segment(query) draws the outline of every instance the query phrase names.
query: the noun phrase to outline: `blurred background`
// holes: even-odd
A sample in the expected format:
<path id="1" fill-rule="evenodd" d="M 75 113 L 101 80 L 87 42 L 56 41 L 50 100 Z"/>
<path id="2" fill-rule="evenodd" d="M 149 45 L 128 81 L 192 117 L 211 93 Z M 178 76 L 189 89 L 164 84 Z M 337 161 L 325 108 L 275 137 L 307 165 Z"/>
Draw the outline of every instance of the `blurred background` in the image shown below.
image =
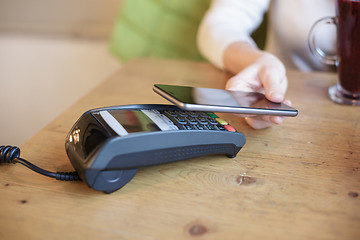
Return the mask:
<path id="1" fill-rule="evenodd" d="M 122 66 L 121 61 L 112 55 L 109 50 L 109 39 L 112 29 L 114 20 L 121 6 L 122 0 L 0 0 L 0 79 L 1 83 L 0 100 L 0 145 L 21 145 L 58 115 L 99 84 Z"/>

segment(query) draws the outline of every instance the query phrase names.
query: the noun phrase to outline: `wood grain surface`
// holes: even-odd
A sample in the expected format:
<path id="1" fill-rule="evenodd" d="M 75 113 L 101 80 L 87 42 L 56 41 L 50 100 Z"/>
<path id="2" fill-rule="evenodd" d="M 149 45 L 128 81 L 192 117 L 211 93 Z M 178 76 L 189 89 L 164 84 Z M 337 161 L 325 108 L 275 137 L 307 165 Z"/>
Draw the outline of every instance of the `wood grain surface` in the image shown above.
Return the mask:
<path id="1" fill-rule="evenodd" d="M 229 114 L 220 115 L 246 136 L 247 142 L 236 158 L 230 159 L 221 155 L 208 156 L 179 162 L 141 169 L 131 182 L 121 189 L 111 194 L 106 194 L 91 189 L 83 182 L 60 182 L 35 173 L 18 164 L 0 165 L 0 239 L 212 239 L 360 239 L 360 108 L 335 104 L 328 99 L 327 88 L 336 82 L 336 75 L 329 73 L 305 73 L 288 70 L 289 88 L 287 97 L 299 111 L 297 118 L 289 118 L 281 125 L 262 130 L 254 130 L 247 126 L 243 119 Z M 50 171 L 67 171 L 73 169 L 65 153 L 64 145 L 66 134 L 84 111 L 97 107 L 141 103 L 168 103 L 152 91 L 152 84 L 161 83 L 222 88 L 230 76 L 206 63 L 187 62 L 174 60 L 139 59 L 129 63 L 58 117 L 21 147 L 22 157 Z"/>

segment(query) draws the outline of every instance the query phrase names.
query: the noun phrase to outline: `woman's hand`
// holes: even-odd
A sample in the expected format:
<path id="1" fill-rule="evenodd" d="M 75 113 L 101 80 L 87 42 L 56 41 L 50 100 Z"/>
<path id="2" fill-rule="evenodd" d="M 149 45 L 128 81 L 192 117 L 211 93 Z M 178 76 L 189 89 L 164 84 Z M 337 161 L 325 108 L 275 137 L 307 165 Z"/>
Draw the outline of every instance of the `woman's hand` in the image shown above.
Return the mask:
<path id="1" fill-rule="evenodd" d="M 284 96 L 286 92 L 288 83 L 286 75 L 286 71 L 284 66 L 278 58 L 271 54 L 254 48 L 247 45 L 238 45 L 230 45 L 226 51 L 224 57 L 225 67 L 233 72 L 237 70 L 241 69 L 235 76 L 228 80 L 226 85 L 226 89 L 231 90 L 235 90 L 255 92 L 259 92 L 264 93 L 267 99 L 274 102 L 283 102 L 288 105 L 292 105 L 290 101 L 284 101 Z M 273 116 L 256 116 L 254 117 L 247 117 L 245 118 L 248 124 L 255 129 L 259 129 L 269 127 L 273 125 L 277 125 L 282 123 L 285 117 Z M 238 62 L 236 63 L 228 62 L 236 60 L 238 57 Z"/>

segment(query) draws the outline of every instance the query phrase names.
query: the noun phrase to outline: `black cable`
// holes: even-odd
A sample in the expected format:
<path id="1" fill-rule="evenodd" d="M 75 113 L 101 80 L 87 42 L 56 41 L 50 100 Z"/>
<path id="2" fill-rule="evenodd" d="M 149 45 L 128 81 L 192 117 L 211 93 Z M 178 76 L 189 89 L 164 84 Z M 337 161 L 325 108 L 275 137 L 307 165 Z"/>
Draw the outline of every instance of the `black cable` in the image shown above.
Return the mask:
<path id="1" fill-rule="evenodd" d="M 56 172 L 56 173 L 48 171 L 38 167 L 37 166 L 22 158 L 20 158 L 20 150 L 18 147 L 14 146 L 0 146 L 0 164 L 5 163 L 19 163 L 40 174 L 57 179 L 57 180 L 66 181 L 82 181 L 77 173 L 78 172 Z"/>

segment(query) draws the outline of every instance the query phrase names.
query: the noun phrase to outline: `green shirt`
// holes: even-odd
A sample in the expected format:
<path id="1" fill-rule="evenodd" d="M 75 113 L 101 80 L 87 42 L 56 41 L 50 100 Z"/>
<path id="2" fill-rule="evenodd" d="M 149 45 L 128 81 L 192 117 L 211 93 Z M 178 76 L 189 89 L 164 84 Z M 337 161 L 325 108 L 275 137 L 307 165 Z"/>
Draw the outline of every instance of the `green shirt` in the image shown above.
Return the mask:
<path id="1" fill-rule="evenodd" d="M 110 50 L 123 61 L 127 61 L 133 58 L 142 57 L 175 58 L 193 60 L 203 60 L 196 46 L 196 36 L 198 27 L 203 16 L 210 4 L 210 0 L 124 0 L 119 14 L 115 21 L 113 33 L 110 42 Z"/>

